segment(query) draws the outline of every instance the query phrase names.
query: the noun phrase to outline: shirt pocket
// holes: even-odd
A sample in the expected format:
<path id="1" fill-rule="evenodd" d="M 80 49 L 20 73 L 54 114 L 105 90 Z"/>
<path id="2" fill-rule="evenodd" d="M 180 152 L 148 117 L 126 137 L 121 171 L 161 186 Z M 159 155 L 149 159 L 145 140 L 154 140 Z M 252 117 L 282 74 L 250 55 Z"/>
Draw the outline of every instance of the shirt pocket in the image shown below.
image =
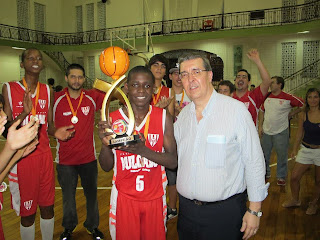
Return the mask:
<path id="1" fill-rule="evenodd" d="M 205 166 L 210 169 L 215 168 L 221 168 L 225 166 L 226 156 L 226 136 L 222 135 L 209 135 L 208 134 L 206 143 L 205 160 Z"/>

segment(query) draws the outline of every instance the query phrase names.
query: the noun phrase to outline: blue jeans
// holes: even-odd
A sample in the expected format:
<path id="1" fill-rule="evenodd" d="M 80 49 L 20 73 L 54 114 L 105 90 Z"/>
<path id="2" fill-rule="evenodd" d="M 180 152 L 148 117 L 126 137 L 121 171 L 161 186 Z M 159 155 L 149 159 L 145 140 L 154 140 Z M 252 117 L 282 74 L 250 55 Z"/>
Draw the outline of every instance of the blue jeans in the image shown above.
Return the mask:
<path id="1" fill-rule="evenodd" d="M 262 143 L 261 143 L 266 163 L 266 176 L 270 175 L 270 158 L 273 146 L 275 150 L 277 155 L 277 178 L 281 178 L 285 179 L 287 175 L 288 158 L 289 136 L 289 130 L 288 128 L 283 131 L 277 134 L 273 135 L 269 135 L 264 133 L 262 137 Z"/>
<path id="2" fill-rule="evenodd" d="M 63 217 L 62 226 L 67 229 L 73 230 L 78 224 L 78 219 L 76 209 L 76 204 L 75 197 L 77 184 L 79 175 L 81 180 L 81 184 L 83 188 L 86 199 L 86 203 L 87 217 L 84 225 L 87 229 L 92 230 L 98 227 L 99 223 L 99 213 L 97 199 L 97 161 L 95 160 L 86 164 L 76 165 L 65 165 L 57 164 L 58 181 L 62 189 L 63 203 Z"/>

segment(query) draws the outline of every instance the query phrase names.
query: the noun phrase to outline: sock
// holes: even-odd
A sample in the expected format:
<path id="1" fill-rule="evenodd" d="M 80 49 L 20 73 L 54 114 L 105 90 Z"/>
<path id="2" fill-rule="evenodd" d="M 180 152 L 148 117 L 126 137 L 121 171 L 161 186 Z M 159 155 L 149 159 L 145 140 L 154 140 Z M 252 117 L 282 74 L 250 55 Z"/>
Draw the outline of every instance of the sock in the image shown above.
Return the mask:
<path id="1" fill-rule="evenodd" d="M 34 224 L 28 227 L 25 227 L 21 225 L 21 222 L 20 224 L 20 231 L 21 239 L 26 240 L 34 240 L 35 238 L 35 223 L 32 223 Z"/>
<path id="2" fill-rule="evenodd" d="M 40 216 L 40 225 L 42 236 L 42 240 L 51 240 L 53 239 L 54 223 L 54 217 L 50 219 L 42 219 Z"/>

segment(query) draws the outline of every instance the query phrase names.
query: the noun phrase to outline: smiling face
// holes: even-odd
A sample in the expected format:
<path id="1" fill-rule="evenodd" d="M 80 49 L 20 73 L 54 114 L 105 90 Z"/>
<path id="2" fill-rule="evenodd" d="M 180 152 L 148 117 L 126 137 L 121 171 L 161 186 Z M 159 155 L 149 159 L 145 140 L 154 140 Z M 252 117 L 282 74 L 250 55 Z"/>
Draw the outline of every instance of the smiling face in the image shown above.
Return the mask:
<path id="1" fill-rule="evenodd" d="M 150 74 L 143 72 L 136 72 L 131 75 L 130 80 L 126 83 L 125 87 L 127 88 L 128 93 L 128 97 L 130 101 L 131 104 L 138 107 L 149 107 L 151 100 L 153 92 L 154 82 Z"/>
<path id="2" fill-rule="evenodd" d="M 169 74 L 170 81 L 171 80 L 172 80 L 172 84 L 178 88 L 182 87 L 182 82 L 179 76 L 179 71 L 177 71 L 179 70 L 175 71 Z"/>
<path id="3" fill-rule="evenodd" d="M 27 75 L 28 74 L 40 74 L 40 73 L 43 68 L 42 54 L 41 54 L 39 50 L 33 49 L 29 49 L 24 52 L 24 56 L 25 55 L 23 60 L 20 64 L 21 68 L 24 68 Z"/>
<path id="4" fill-rule="evenodd" d="M 85 81 L 85 77 L 83 71 L 79 69 L 70 69 L 69 75 L 64 77 L 66 78 L 65 79 L 69 88 L 70 89 L 76 91 L 81 90 Z"/>
<path id="5" fill-rule="evenodd" d="M 316 107 L 314 108 L 318 107 L 318 108 L 320 107 L 319 104 L 320 101 L 319 94 L 317 91 L 312 91 L 314 92 L 310 92 L 307 96 L 307 103 L 309 106 L 310 107 Z"/>
<path id="6" fill-rule="evenodd" d="M 209 99 L 213 90 L 213 87 L 211 83 L 212 76 L 212 72 L 210 71 L 204 71 L 205 69 L 203 61 L 201 58 L 197 58 L 193 59 L 184 61 L 180 64 L 180 72 L 183 75 L 187 75 L 186 77 L 181 79 L 182 81 L 183 86 L 189 98 L 193 101 L 201 101 Z M 197 70 L 201 70 L 203 71 L 198 71 L 200 73 L 196 76 L 195 77 L 193 73 L 192 75 L 192 71 L 197 71 Z M 183 74 L 184 73 L 189 73 L 187 74 Z"/>
<path id="7" fill-rule="evenodd" d="M 163 63 L 159 61 L 155 62 L 155 63 L 151 65 L 150 69 L 156 80 L 162 80 L 164 77 L 166 73 L 166 65 Z"/>
<path id="8" fill-rule="evenodd" d="M 235 85 L 236 89 L 241 91 L 242 90 L 248 90 L 248 85 L 249 87 L 250 82 L 248 78 L 248 74 L 246 72 L 242 71 L 240 71 L 239 73 L 238 71 L 235 81 Z"/>

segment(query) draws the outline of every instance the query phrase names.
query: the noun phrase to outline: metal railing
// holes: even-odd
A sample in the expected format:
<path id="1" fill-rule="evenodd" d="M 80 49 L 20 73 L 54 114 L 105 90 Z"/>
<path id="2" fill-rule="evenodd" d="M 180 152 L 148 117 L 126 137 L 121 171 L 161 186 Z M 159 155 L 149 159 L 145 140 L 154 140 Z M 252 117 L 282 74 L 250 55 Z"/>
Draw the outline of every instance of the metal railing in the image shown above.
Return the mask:
<path id="1" fill-rule="evenodd" d="M 294 92 L 303 86 L 304 86 L 309 83 L 320 79 L 320 59 L 317 60 L 311 64 L 300 70 L 284 79 L 285 80 L 285 84 L 284 91 L 289 93 L 293 93 Z"/>
<path id="2" fill-rule="evenodd" d="M 139 38 L 145 37 L 146 33 L 150 31 L 151 35 L 168 35 L 180 33 L 211 31 L 216 31 L 226 29 L 237 29 L 258 27 L 265 26 L 272 26 L 312 21 L 320 18 L 320 0 L 317 0 L 312 2 L 304 4 L 292 6 L 266 9 L 260 10 L 229 13 L 189 18 L 178 19 L 166 21 L 153 22 L 145 24 L 102 29 L 90 31 L 73 33 L 64 33 L 44 32 L 23 28 L 0 24 L 0 38 L 4 39 L 8 39 L 26 42 L 46 44 L 51 45 L 73 45 L 88 44 L 98 42 L 102 42 L 111 41 L 113 36 L 117 36 L 122 39 Z"/>

